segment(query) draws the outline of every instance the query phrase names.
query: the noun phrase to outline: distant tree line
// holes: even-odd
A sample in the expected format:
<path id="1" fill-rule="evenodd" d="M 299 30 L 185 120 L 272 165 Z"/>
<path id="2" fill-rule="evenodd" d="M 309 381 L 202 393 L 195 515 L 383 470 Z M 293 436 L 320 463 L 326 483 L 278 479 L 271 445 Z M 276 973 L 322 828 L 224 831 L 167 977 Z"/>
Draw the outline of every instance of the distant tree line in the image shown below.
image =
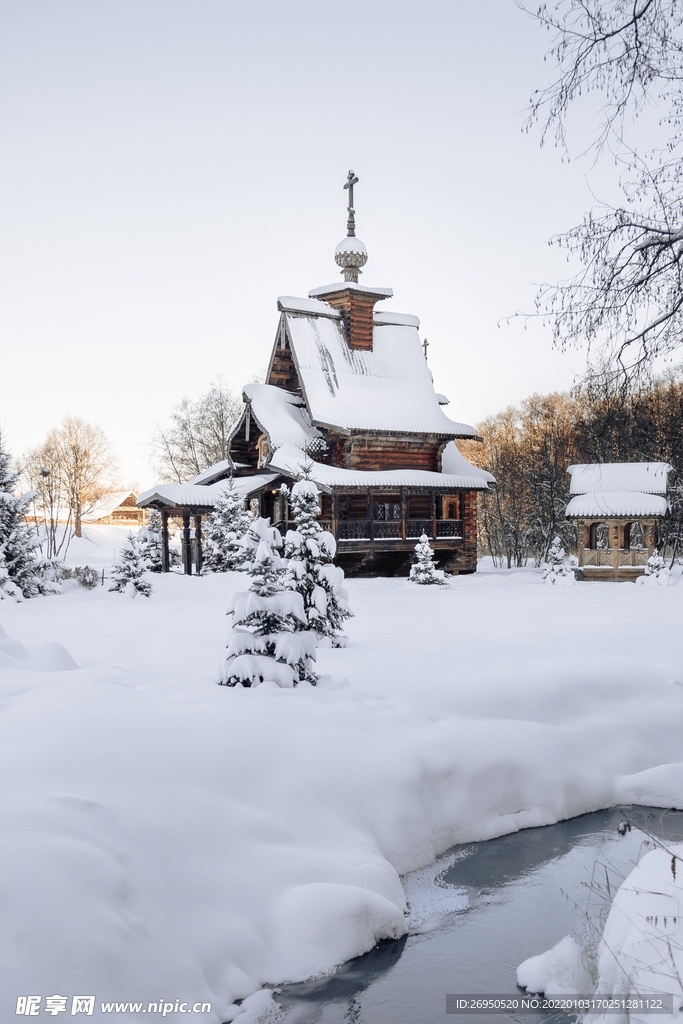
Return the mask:
<path id="1" fill-rule="evenodd" d="M 670 558 L 683 551 L 683 373 L 673 372 L 628 392 L 610 387 L 604 378 L 597 378 L 568 394 L 532 395 L 517 408 L 511 407 L 477 425 L 485 443 L 461 442 L 461 450 L 472 462 L 490 471 L 497 479 L 497 489 L 482 496 L 479 505 L 479 539 L 482 555 L 492 555 L 499 565 L 522 566 L 530 558 L 538 565 L 545 560 L 554 537 L 559 535 L 566 549 L 577 551 L 576 526 L 563 515 L 570 496 L 568 466 L 579 463 L 662 461 L 670 463 L 676 472 L 670 477 L 672 510 L 661 531 L 661 541 Z"/>

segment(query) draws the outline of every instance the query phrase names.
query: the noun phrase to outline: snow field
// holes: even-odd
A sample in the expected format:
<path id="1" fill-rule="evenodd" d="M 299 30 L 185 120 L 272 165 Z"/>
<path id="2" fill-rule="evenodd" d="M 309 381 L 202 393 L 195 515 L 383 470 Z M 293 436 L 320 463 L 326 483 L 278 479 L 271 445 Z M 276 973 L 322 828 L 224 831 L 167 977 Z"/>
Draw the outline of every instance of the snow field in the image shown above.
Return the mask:
<path id="1" fill-rule="evenodd" d="M 683 636 L 683 588 L 590 583 L 560 589 L 545 587 L 539 571 L 457 577 L 449 588 L 417 588 L 402 580 L 347 580 L 352 611 L 348 648 L 317 650 L 317 671 L 348 679 L 350 686 L 235 689 L 214 685 L 230 626 L 225 613 L 233 593 L 245 590 L 245 575 L 234 573 L 207 577 L 155 576 L 153 597 L 136 601 L 100 588 L 0 606 L 0 622 L 9 636 L 29 648 L 58 641 L 81 668 L 55 672 L 0 665 L 0 769 L 6 781 L 0 796 L 4 835 L 0 856 L 0 1004 L 9 1019 L 21 993 L 94 993 L 101 1000 L 212 1002 L 208 1022 L 248 1015 L 232 1004 L 267 984 L 303 979 L 368 950 L 378 938 L 402 935 L 407 926 L 401 875 L 422 868 L 449 847 L 631 800 L 661 806 L 683 805 Z"/>

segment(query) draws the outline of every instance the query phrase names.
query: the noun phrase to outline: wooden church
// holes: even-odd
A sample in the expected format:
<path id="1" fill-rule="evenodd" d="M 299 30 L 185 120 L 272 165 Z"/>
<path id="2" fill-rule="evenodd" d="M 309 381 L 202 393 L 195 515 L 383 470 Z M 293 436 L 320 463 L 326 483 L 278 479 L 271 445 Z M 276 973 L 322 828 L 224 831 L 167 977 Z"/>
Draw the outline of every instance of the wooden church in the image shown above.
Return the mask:
<path id="1" fill-rule="evenodd" d="M 418 317 L 377 308 L 393 295 L 392 290 L 358 283 L 367 258 L 366 246 L 355 236 L 353 189 L 358 179 L 349 171 L 347 237 L 337 246 L 335 257 L 344 281 L 312 289 L 305 299 L 287 296 L 278 298 L 279 321 L 265 384 L 249 384 L 243 389 L 244 411 L 231 432 L 229 458 L 184 484 L 161 484 L 139 496 L 138 506 L 160 509 L 164 526 L 164 565 L 168 567 L 168 519 L 180 518 L 185 572 L 201 569 L 201 522 L 231 477 L 249 502 L 283 531 L 293 526 L 282 484 L 291 484 L 306 471 L 321 491 L 321 523 L 337 538 L 337 561 L 349 576 L 408 575 L 416 539 L 424 532 L 430 538 L 439 566 L 451 573 L 474 573 L 477 559 L 476 507 L 478 491 L 487 490 L 493 476 L 467 462 L 456 447 L 456 439 L 476 439 L 474 427 L 451 420 L 443 410 L 449 400 L 436 393 L 419 334 Z"/>

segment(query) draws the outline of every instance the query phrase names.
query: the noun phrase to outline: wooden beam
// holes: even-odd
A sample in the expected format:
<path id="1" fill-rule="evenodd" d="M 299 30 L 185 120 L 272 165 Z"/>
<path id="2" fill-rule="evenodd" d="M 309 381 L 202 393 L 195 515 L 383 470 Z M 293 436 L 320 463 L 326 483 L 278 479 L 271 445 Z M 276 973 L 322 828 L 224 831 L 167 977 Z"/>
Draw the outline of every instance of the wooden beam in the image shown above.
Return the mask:
<path id="1" fill-rule="evenodd" d="M 182 553 L 184 570 L 185 574 L 192 575 L 192 559 L 190 529 L 190 514 L 189 510 L 183 510 L 182 517 L 183 522 L 182 539 Z"/>
<path id="2" fill-rule="evenodd" d="M 168 519 L 168 510 L 161 510 L 162 525 L 161 544 L 161 554 L 162 572 L 169 573 L 170 565 L 169 542 Z"/>
<path id="3" fill-rule="evenodd" d="M 201 514 L 196 514 L 194 518 L 195 526 L 195 567 L 197 575 L 201 574 L 203 558 L 202 545 L 202 539 Z"/>

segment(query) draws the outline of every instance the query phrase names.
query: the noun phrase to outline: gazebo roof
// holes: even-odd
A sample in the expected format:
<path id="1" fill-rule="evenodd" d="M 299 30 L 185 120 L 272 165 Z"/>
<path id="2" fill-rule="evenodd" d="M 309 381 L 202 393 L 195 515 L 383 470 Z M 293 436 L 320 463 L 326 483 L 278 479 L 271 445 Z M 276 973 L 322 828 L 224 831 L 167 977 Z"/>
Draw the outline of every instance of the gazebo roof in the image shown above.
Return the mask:
<path id="1" fill-rule="evenodd" d="M 668 507 L 667 499 L 662 495 L 648 494 L 632 491 L 599 491 L 576 495 L 570 499 L 566 509 L 566 517 L 571 518 L 607 518 L 631 516 L 640 517 L 661 517 L 665 515 Z"/>
<path id="2" fill-rule="evenodd" d="M 573 495 L 603 492 L 632 492 L 650 494 L 666 494 L 668 473 L 673 470 L 669 464 L 662 462 L 642 462 L 640 463 L 612 463 L 571 465 L 567 471 L 571 477 L 570 493 Z"/>

